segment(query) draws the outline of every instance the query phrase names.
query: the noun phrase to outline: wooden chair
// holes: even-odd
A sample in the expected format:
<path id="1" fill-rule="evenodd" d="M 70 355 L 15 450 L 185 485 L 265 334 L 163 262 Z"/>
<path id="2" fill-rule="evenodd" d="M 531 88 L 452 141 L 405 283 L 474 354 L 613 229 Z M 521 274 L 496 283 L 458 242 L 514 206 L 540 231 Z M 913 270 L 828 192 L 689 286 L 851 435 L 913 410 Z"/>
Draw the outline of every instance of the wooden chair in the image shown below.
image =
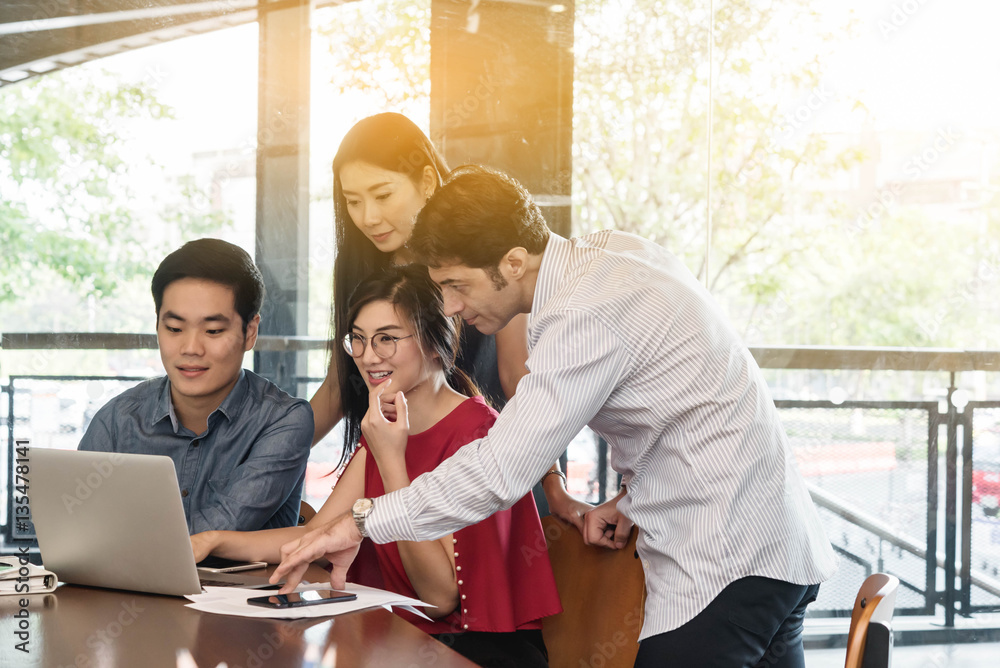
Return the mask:
<path id="1" fill-rule="evenodd" d="M 638 650 L 638 638 L 642 625 L 645 587 L 642 565 L 636 551 L 636 540 L 638 532 L 635 528 L 626 546 L 620 551 L 585 545 L 577 529 L 550 515 L 542 520 L 550 558 L 563 609 L 561 614 L 543 620 L 543 635 L 548 650 L 550 668 L 577 668 L 581 665 L 600 665 L 604 668 L 632 668 Z"/>
<path id="2" fill-rule="evenodd" d="M 302 501 L 300 505 L 300 512 L 298 518 L 298 526 L 303 526 L 309 522 L 317 513 L 309 503 Z"/>
<path id="3" fill-rule="evenodd" d="M 895 576 L 879 573 L 875 573 L 867 578 L 861 586 L 854 605 L 849 632 L 845 668 L 888 668 L 891 663 L 892 634 L 891 623 L 899 581 Z"/>

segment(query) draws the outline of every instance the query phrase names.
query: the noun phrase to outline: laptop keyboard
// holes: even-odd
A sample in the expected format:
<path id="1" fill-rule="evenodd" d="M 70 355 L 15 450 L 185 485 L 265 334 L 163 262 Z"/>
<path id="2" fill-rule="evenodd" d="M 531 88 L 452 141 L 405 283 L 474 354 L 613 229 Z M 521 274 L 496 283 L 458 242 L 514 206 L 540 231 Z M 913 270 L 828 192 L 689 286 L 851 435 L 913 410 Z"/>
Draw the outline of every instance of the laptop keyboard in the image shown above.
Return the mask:
<path id="1" fill-rule="evenodd" d="M 227 580 L 215 580 L 208 578 L 200 578 L 200 582 L 201 586 L 231 587 L 242 587 L 246 588 L 248 586 L 246 582 L 235 582 Z M 263 590 L 275 590 L 280 588 L 283 583 L 277 584 L 270 584 L 262 586 L 253 586 L 249 588 Z"/>
<path id="2" fill-rule="evenodd" d="M 200 582 L 202 586 L 231 587 L 235 587 L 244 586 L 244 584 L 236 582 L 228 581 L 224 581 L 201 578 Z"/>

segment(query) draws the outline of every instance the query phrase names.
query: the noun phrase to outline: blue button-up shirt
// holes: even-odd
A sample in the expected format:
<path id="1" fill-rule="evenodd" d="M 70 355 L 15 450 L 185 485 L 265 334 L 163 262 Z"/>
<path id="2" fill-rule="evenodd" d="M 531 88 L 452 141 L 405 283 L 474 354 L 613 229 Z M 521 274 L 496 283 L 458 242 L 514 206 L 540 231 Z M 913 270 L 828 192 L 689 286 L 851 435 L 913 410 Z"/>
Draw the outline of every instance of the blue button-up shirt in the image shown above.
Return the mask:
<path id="1" fill-rule="evenodd" d="M 203 434 L 196 434 L 179 423 L 173 408 L 168 377 L 149 380 L 118 395 L 98 411 L 78 447 L 82 450 L 170 456 L 175 465 L 189 531 L 193 533 L 209 530 L 255 530 L 296 525 L 302 488 L 314 429 L 313 415 L 308 401 L 290 396 L 269 381 L 245 369 L 232 390 L 219 407 L 208 418 L 208 428 Z"/>

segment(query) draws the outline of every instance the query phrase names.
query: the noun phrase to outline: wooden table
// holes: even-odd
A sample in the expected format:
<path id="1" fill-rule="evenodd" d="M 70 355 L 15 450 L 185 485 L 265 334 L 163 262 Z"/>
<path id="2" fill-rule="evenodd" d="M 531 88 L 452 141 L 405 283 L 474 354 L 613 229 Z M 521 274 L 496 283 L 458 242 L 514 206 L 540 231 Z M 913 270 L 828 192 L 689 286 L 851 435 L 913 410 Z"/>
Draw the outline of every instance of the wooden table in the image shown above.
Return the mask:
<path id="1" fill-rule="evenodd" d="M 13 616 L 19 611 L 18 596 L 0 596 L 0 667 L 79 668 L 176 668 L 176 652 L 186 647 L 200 668 L 214 668 L 223 661 L 231 668 L 292 667 L 320 667 L 323 656 L 336 656 L 333 665 L 346 668 L 371 666 L 401 668 L 432 666 L 439 668 L 468 668 L 476 666 L 399 617 L 381 608 L 329 617 L 294 620 L 269 620 L 203 613 L 186 607 L 187 599 L 113 590 L 63 585 L 53 594 L 31 596 L 27 614 L 28 654 L 15 649 L 22 620 Z M 324 570 L 311 566 L 306 579 L 321 581 L 329 577 Z"/>

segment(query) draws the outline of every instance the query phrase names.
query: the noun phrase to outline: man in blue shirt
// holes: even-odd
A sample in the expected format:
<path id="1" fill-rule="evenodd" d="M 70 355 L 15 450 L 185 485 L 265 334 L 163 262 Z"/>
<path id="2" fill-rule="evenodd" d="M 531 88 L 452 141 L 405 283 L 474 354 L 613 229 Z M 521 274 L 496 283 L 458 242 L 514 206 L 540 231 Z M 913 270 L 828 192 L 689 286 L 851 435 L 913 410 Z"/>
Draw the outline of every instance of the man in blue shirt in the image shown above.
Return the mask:
<path id="1" fill-rule="evenodd" d="M 82 450 L 165 455 L 174 460 L 189 531 L 226 530 L 245 531 L 296 525 L 302 488 L 314 427 L 309 402 L 292 397 L 267 380 L 242 367 L 243 354 L 253 348 L 257 337 L 264 286 L 261 274 L 248 254 L 237 246 L 213 238 L 191 241 L 166 257 L 155 272 L 151 287 L 156 310 L 158 347 L 167 376 L 146 381 L 112 399 L 97 413 L 78 447 Z"/>

